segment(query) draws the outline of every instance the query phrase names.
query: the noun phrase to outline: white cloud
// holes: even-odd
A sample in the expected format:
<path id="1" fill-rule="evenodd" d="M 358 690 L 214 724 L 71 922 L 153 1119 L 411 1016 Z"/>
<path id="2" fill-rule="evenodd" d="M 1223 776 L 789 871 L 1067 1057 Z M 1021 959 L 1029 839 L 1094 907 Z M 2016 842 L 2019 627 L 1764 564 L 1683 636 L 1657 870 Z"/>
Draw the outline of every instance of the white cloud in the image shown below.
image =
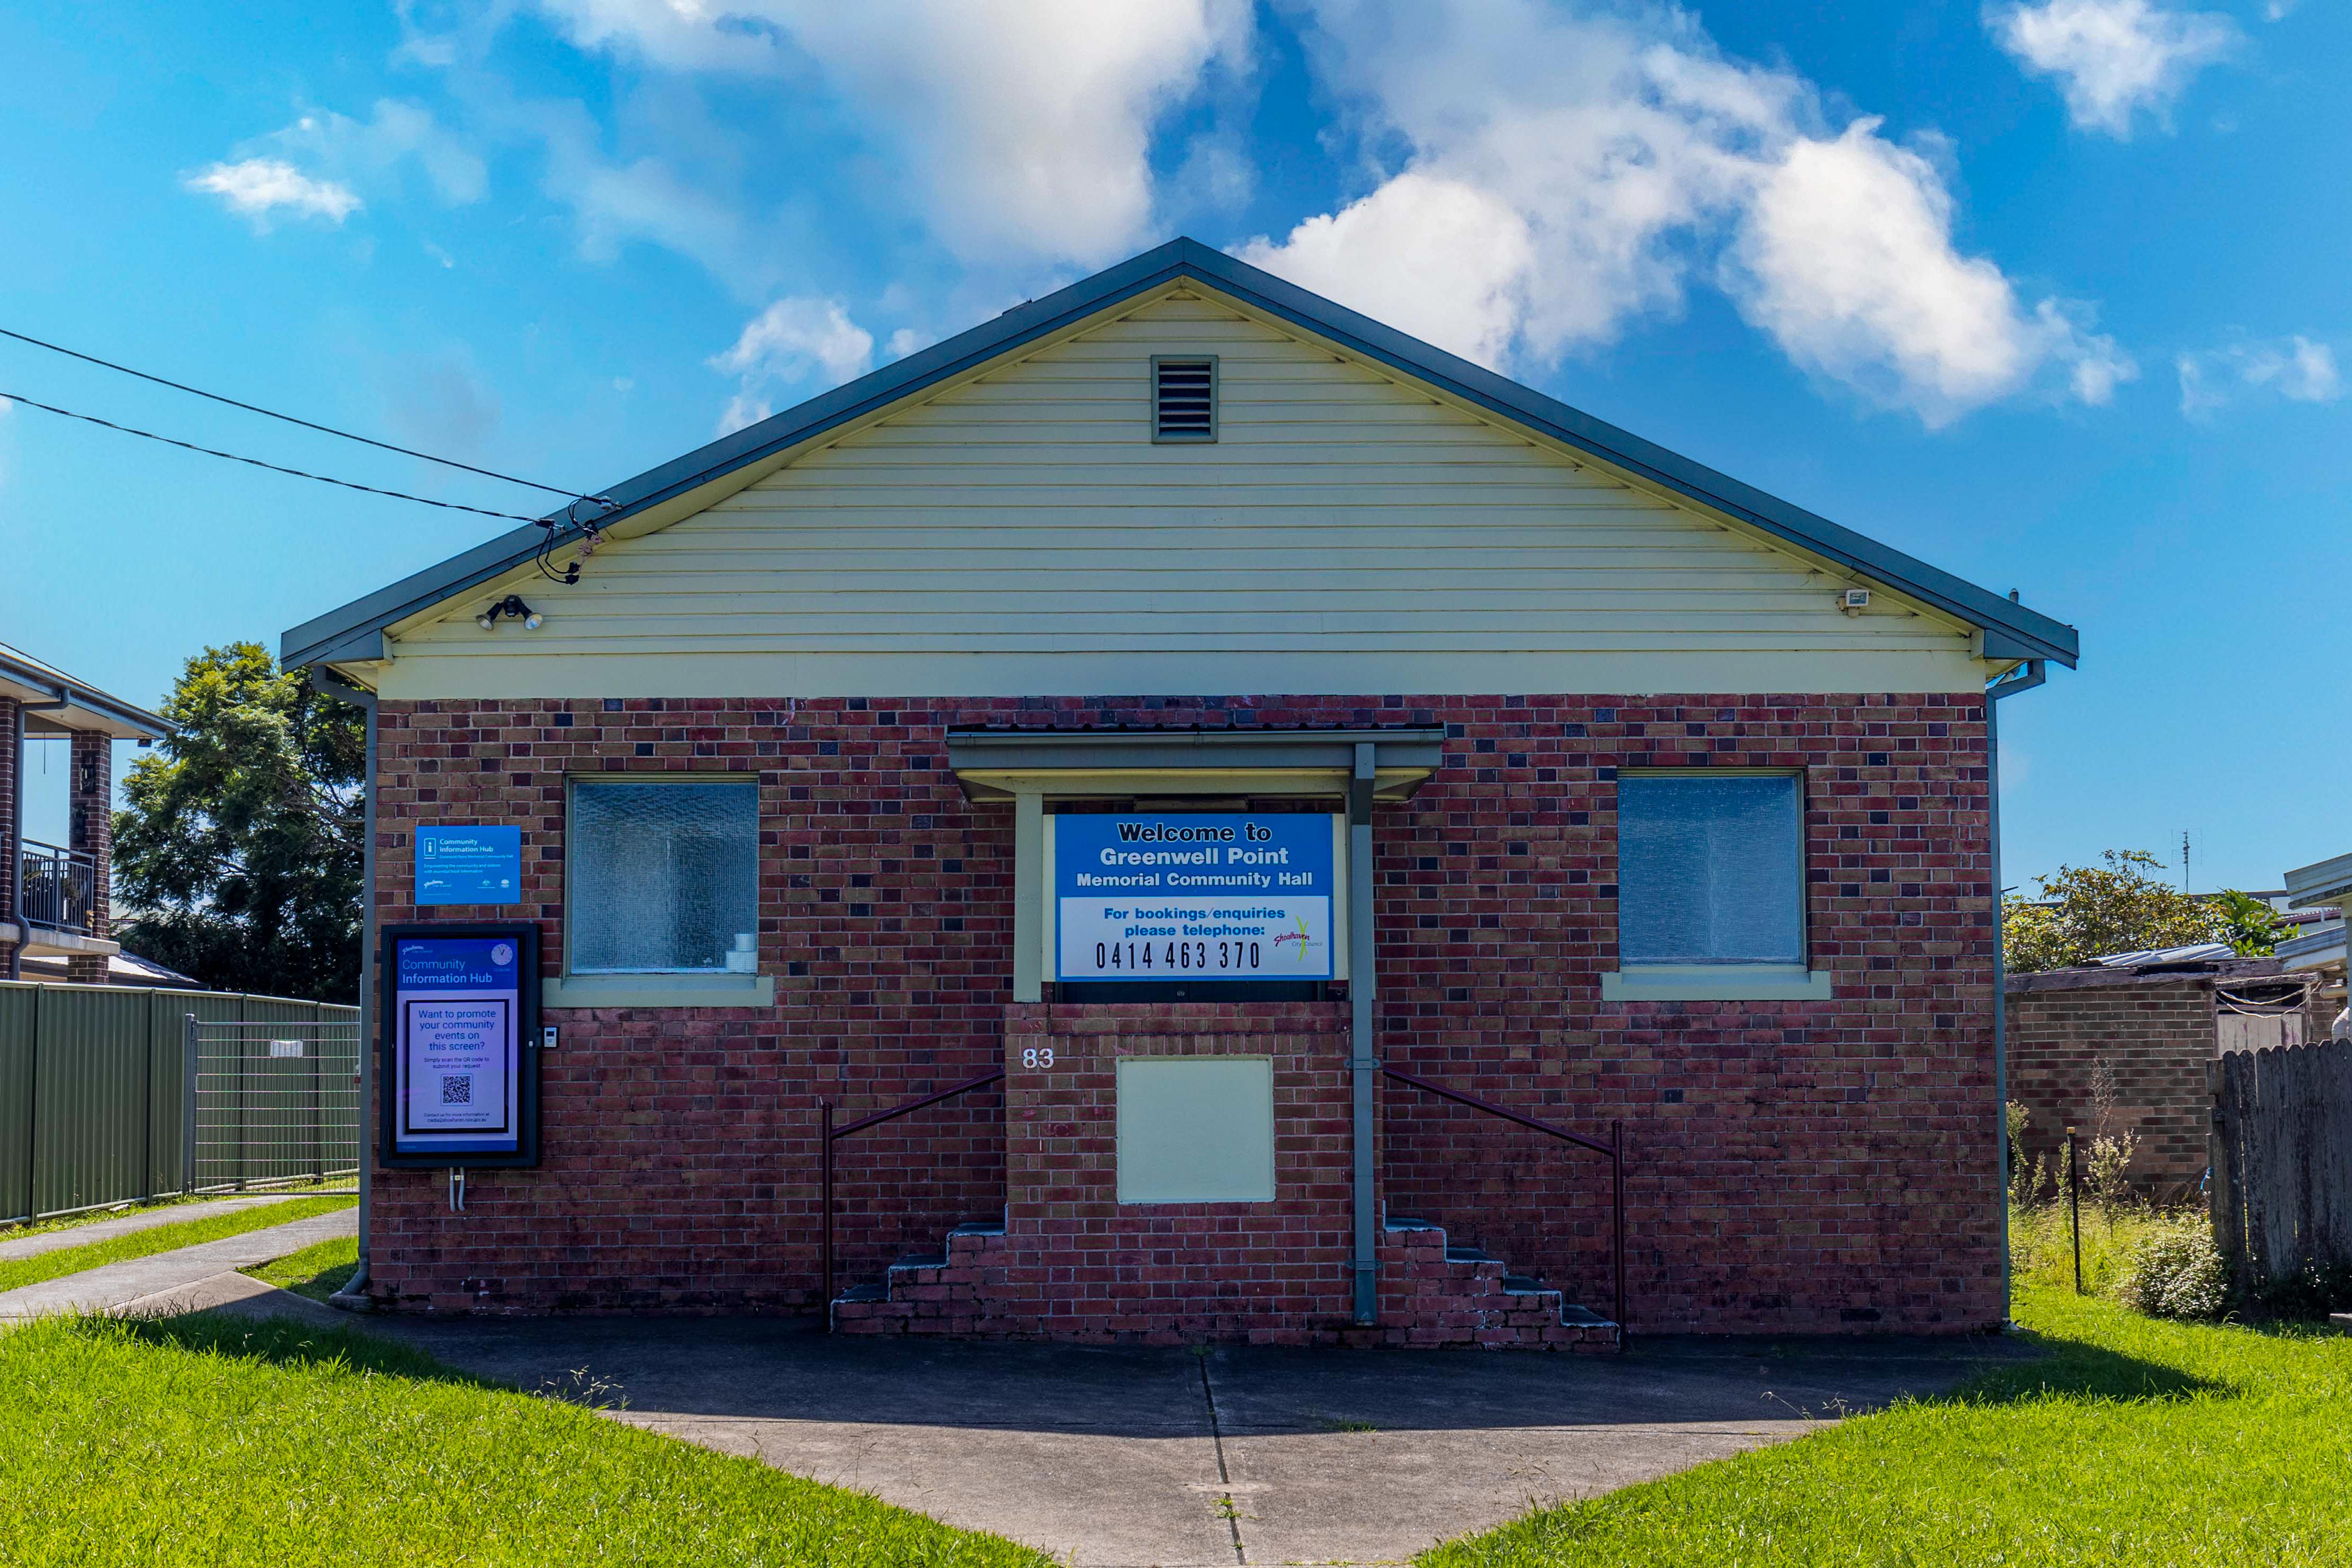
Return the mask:
<path id="1" fill-rule="evenodd" d="M 252 156 L 238 162 L 215 163 L 183 180 L 187 189 L 218 195 L 231 210 L 252 219 L 257 227 L 267 229 L 274 214 L 283 208 L 299 216 L 321 216 L 338 225 L 364 204 L 353 191 L 335 181 L 314 179 L 283 159 Z"/>
<path id="2" fill-rule="evenodd" d="M 387 177 L 405 161 L 420 166 L 440 199 L 450 205 L 478 203 L 487 193 L 487 168 L 482 159 L 440 125 L 429 110 L 410 101 L 382 99 L 365 122 L 331 110 L 306 110 L 290 125 L 237 148 L 238 156 L 184 178 L 187 188 L 220 196 L 230 207 L 265 230 L 278 212 L 324 217 L 337 224 L 365 206 L 354 186 Z"/>
<path id="3" fill-rule="evenodd" d="M 2088 403 L 2105 404 L 2116 384 L 2137 371 L 2110 339 L 2089 335 L 2053 299 L 2024 312 L 2010 281 L 1990 259 L 1962 256 L 1952 246 L 1952 198 L 1926 158 L 1882 139 L 1875 120 L 1860 120 L 1835 139 L 1800 138 L 1760 177 L 1739 221 L 1729 284 L 1744 312 L 1801 365 L 1855 386 L 1883 402 L 1911 407 L 1932 428 L 2018 390 L 2045 361 L 2063 370 L 2072 394 Z"/>
<path id="4" fill-rule="evenodd" d="M 733 347 L 708 361 L 711 368 L 740 376 L 740 385 L 721 416 L 718 434 L 724 434 L 770 416 L 774 409 L 761 389 L 774 382 L 797 383 L 814 380 L 817 392 L 861 375 L 872 365 L 874 342 L 871 333 L 855 324 L 838 300 L 796 296 L 777 300 L 746 325 Z"/>
<path id="5" fill-rule="evenodd" d="M 2255 394 L 2268 392 L 2295 402 L 2330 402 L 2343 395 L 2343 384 L 2333 348 L 2297 334 L 2283 340 L 2235 344 L 2211 351 L 2180 354 L 2175 361 L 2180 386 L 2180 410 L 2185 416 L 2201 423 L 2224 407 Z"/>
<path id="6" fill-rule="evenodd" d="M 2170 10 L 2145 0 L 2044 0 L 2044 4 L 1988 7 L 1984 19 L 1995 40 L 2032 75 L 2057 78 L 2074 124 L 2126 140 L 2136 113 L 2146 110 L 2161 120 L 2196 70 L 2230 54 L 2242 37 L 2236 24 L 2222 14 Z"/>
<path id="7" fill-rule="evenodd" d="M 1307 219 L 1278 246 L 1262 237 L 1242 247 L 1241 258 L 1277 272 L 1304 287 L 1333 297 L 1382 322 L 1452 350 L 1491 368 L 1499 368 L 1528 310 L 1526 288 L 1537 257 L 1529 223 L 1507 203 L 1469 183 L 1408 172 L 1335 214 Z"/>
<path id="8" fill-rule="evenodd" d="M 777 79 L 782 91 L 806 95 L 813 80 L 827 84 L 847 103 L 861 127 L 890 141 L 921 189 L 925 219 L 964 258 L 1045 256 L 1091 264 L 1131 248 L 1150 229 L 1156 193 L 1149 155 L 1152 131 L 1165 113 L 1194 94 L 1212 61 L 1244 57 L 1253 31 L 1248 0 L 1155 0 L 1150 5 L 1105 5 L 1094 0 L 916 0 L 898 5 L 849 5 L 825 0 L 541 0 L 579 47 L 625 49 L 667 70 L 727 72 Z"/>
<path id="9" fill-rule="evenodd" d="M 2112 341 L 2087 332 L 2085 308 L 2049 299 L 2028 305 L 1996 263 L 1958 248 L 1954 199 L 1932 152 L 1890 141 L 1871 117 L 1832 129 L 1811 84 L 1790 72 L 1725 58 L 1689 16 L 1675 10 L 1559 9 L 1520 0 L 1321 0 L 1307 27 L 1310 58 L 1325 82 L 1346 85 L 1360 139 L 1394 171 L 1363 199 L 1300 225 L 1280 242 L 1262 236 L 1239 247 L 1244 257 L 1484 363 L 1551 362 L 1571 349 L 1610 342 L 1634 319 L 1676 309 L 1694 279 L 1717 285 L 1796 362 L 1937 426 L 1981 405 L 2040 386 L 2097 403 L 2135 370 Z"/>
<path id="10" fill-rule="evenodd" d="M 413 102 L 386 99 L 375 102 L 369 120 L 362 121 L 331 110 L 309 110 L 270 140 L 344 178 L 387 175 L 404 162 L 413 162 L 422 169 L 439 197 L 447 204 L 463 205 L 481 201 L 488 192 L 488 169 L 482 158 L 439 122 L 430 110 Z"/>

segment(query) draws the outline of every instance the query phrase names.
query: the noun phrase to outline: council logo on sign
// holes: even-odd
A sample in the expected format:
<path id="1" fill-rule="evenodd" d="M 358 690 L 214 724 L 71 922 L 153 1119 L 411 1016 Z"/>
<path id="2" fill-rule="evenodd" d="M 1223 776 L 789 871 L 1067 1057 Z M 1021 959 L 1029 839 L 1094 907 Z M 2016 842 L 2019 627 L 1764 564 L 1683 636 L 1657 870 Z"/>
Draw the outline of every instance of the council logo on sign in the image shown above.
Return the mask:
<path id="1" fill-rule="evenodd" d="M 509 944 L 500 943 L 491 947 L 490 956 L 494 964 L 503 967 L 513 962 L 515 955 L 513 947 Z"/>

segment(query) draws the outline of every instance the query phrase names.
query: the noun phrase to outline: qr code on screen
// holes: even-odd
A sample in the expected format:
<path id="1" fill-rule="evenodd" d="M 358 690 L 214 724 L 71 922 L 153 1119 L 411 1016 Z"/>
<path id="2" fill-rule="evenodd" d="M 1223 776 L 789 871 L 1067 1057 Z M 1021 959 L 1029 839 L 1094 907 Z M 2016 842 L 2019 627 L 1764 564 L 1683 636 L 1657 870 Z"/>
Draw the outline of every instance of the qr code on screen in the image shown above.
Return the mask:
<path id="1" fill-rule="evenodd" d="M 445 1075 L 441 1081 L 441 1103 L 446 1105 L 457 1104 L 468 1104 L 472 1103 L 474 1080 L 471 1075 Z"/>

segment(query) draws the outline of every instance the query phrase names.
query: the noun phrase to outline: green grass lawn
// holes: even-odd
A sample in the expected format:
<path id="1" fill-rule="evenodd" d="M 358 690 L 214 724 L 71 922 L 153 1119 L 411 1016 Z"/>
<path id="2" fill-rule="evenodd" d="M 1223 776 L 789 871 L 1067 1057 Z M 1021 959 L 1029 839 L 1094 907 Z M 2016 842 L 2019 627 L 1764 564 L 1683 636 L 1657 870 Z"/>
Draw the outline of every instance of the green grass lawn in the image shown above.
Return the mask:
<path id="1" fill-rule="evenodd" d="M 277 1260 L 241 1270 L 246 1275 L 324 1303 L 350 1277 L 358 1262 L 358 1239 L 354 1237 L 331 1239 Z"/>
<path id="2" fill-rule="evenodd" d="M 0 1264 L 0 1292 L 113 1263 L 241 1234 L 352 1207 L 357 1199 L 346 1196 L 290 1199 L 179 1223 L 157 1226 L 79 1247 L 66 1248 Z"/>
<path id="3" fill-rule="evenodd" d="M 156 1210 L 258 1195 L 232 1192 L 209 1192 L 193 1195 L 177 1195 L 137 1202 L 128 1202 L 54 1218 L 12 1225 L 0 1225 L 0 1243 L 115 1220 Z M 301 1195 L 331 1192 L 357 1195 L 352 1177 L 348 1176 L 320 1182 L 299 1182 L 268 1187 L 269 1195 Z"/>
<path id="4" fill-rule="evenodd" d="M 1424 1568 L 1531 1568 L 1537 1564 L 1755 1568 L 1804 1565 L 2163 1565 L 2173 1568 L 2352 1563 L 2352 1338 L 2318 1331 L 2173 1323 L 2139 1317 L 2111 1301 L 2033 1284 L 2022 1289 L 2015 1314 L 2052 1354 L 1984 1373 L 1952 1396 L 1905 1404 L 1799 1439 L 1578 1504 L 1543 1510 L 1491 1533 L 1436 1547 L 1418 1559 Z"/>
<path id="5" fill-rule="evenodd" d="M 47 1318 L 0 1337 L 0 1563 L 130 1563 L 223 1565 L 423 1564 L 898 1565 L 1048 1568 L 1047 1558 L 994 1537 L 963 1532 L 861 1494 L 818 1484 L 620 1424 L 577 1406 L 502 1389 L 449 1370 L 406 1348 L 348 1331 L 196 1315 L 139 1322 L 94 1318 Z"/>

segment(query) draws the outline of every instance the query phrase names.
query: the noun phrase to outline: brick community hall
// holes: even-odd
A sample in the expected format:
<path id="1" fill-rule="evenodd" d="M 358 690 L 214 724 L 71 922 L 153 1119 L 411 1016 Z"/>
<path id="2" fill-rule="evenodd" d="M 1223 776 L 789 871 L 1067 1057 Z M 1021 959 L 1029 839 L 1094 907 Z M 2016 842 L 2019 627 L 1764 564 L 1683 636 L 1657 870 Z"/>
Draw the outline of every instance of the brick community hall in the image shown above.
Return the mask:
<path id="1" fill-rule="evenodd" d="M 283 657 L 371 711 L 377 1148 L 364 1218 L 364 1291 L 381 1310 L 828 1313 L 835 1330 L 1117 1341 L 1612 1346 L 1621 1331 L 1976 1331 L 2004 1316 L 1993 700 L 2076 658 L 2074 630 L 1192 242 L 1173 241 L 287 632 Z"/>

